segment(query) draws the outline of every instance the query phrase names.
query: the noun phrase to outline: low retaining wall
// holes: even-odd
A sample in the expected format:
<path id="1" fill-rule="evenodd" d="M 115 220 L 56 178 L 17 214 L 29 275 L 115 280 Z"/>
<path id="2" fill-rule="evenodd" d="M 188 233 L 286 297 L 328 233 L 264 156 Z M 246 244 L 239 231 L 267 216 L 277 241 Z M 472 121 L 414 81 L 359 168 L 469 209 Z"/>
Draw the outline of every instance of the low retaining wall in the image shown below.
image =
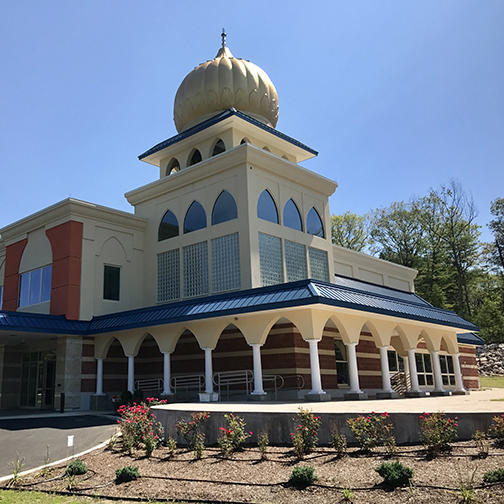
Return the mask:
<path id="1" fill-rule="evenodd" d="M 255 444 L 257 440 L 257 433 L 266 432 L 272 444 L 284 445 L 292 443 L 290 434 L 295 428 L 295 413 L 275 413 L 264 411 L 266 412 L 242 412 L 236 413 L 246 421 L 246 430 L 254 432 L 250 444 Z M 420 436 L 419 413 L 390 413 L 389 417 L 395 426 L 395 436 L 397 444 L 417 444 L 421 442 Z M 332 429 L 338 429 L 340 433 L 346 436 L 351 446 L 353 437 L 347 425 L 347 419 L 362 415 L 367 416 L 370 412 L 356 413 L 319 413 L 313 412 L 323 420 L 319 433 L 319 441 L 321 445 L 328 445 L 330 441 L 330 434 Z M 460 440 L 470 440 L 476 430 L 486 431 L 491 423 L 494 416 L 499 416 L 503 413 L 492 413 L 488 412 L 480 413 L 473 412 L 469 413 L 448 413 L 449 418 L 458 417 L 459 433 Z M 153 411 L 165 429 L 165 436 L 171 435 L 178 441 L 175 428 L 176 422 L 181 419 L 190 419 L 194 411 L 172 410 L 166 407 L 154 407 Z M 201 428 L 206 437 L 206 443 L 211 445 L 217 443 L 218 428 L 227 424 L 224 418 L 225 412 L 211 412 L 208 420 Z"/>

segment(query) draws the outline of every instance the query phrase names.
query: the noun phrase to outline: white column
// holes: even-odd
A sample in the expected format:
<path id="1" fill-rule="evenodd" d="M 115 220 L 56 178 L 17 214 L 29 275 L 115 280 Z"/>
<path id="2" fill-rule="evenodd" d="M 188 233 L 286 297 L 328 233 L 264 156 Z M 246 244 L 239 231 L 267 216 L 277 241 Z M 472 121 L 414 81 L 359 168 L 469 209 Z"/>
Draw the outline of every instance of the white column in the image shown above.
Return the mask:
<path id="1" fill-rule="evenodd" d="M 170 386 L 171 376 L 170 355 L 170 352 L 163 352 L 163 395 L 168 395 L 172 394 Z"/>
<path id="2" fill-rule="evenodd" d="M 322 388 L 318 349 L 318 342 L 321 340 L 313 339 L 307 340 L 309 345 L 310 361 L 311 380 L 312 388 L 309 394 L 325 394 Z"/>
<path id="3" fill-rule="evenodd" d="M 350 388 L 349 393 L 354 394 L 362 394 L 362 390 L 360 388 L 359 381 L 357 360 L 356 353 L 356 347 L 357 343 L 352 343 L 348 344 L 345 344 L 347 349 L 348 364 L 349 374 Z"/>
<path id="4" fill-rule="evenodd" d="M 379 347 L 382 378 L 382 388 L 383 392 L 388 393 L 392 393 L 393 391 L 390 380 L 390 375 L 388 359 L 388 347 L 386 346 Z"/>
<path id="5" fill-rule="evenodd" d="M 96 377 L 96 395 L 103 395 L 103 358 L 97 358 Z"/>
<path id="6" fill-rule="evenodd" d="M 416 363 L 415 354 L 415 348 L 412 349 L 408 349 L 408 357 L 409 371 L 411 386 L 411 392 L 420 392 L 418 380 Z"/>
<path id="7" fill-rule="evenodd" d="M 434 392 L 444 392 L 440 363 L 439 352 L 434 350 L 431 354 L 433 369 L 435 387 Z"/>
<path id="8" fill-rule="evenodd" d="M 408 355 L 401 357 L 403 364 L 404 375 L 405 377 L 406 391 L 409 390 L 407 377 L 409 376 L 409 372 Z"/>
<path id="9" fill-rule="evenodd" d="M 130 355 L 128 355 L 128 391 L 132 394 L 134 394 L 134 356 Z"/>
<path id="10" fill-rule="evenodd" d="M 459 354 L 458 353 L 452 355 L 454 369 L 455 377 L 456 388 L 454 389 L 458 392 L 466 392 L 466 389 L 464 387 L 463 383 L 463 379 L 461 369 L 459 358 Z"/>
<path id="11" fill-rule="evenodd" d="M 212 358 L 212 348 L 204 348 L 205 356 L 205 393 L 209 394 L 213 394 L 213 381 Z"/>
<path id="12" fill-rule="evenodd" d="M 263 387 L 262 369 L 260 349 L 261 345 L 259 344 L 251 344 L 253 355 L 253 366 L 254 386 L 254 390 L 251 395 L 265 395 Z"/>

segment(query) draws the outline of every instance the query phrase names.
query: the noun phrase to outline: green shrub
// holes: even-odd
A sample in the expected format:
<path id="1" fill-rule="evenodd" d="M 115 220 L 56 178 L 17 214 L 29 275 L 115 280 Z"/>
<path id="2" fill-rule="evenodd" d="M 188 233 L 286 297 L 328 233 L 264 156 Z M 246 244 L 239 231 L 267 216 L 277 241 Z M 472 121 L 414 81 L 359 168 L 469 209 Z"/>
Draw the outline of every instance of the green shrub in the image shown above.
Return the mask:
<path id="1" fill-rule="evenodd" d="M 303 489 L 307 487 L 313 483 L 318 479 L 316 475 L 313 467 L 309 466 L 295 466 L 289 478 L 289 483 L 297 488 Z"/>
<path id="2" fill-rule="evenodd" d="M 218 443 L 221 455 L 225 456 L 235 451 L 239 451 L 243 448 L 243 444 L 248 438 L 252 436 L 252 432 L 245 431 L 246 423 L 244 419 L 231 413 L 223 415 L 227 423 L 227 427 L 219 427 Z"/>
<path id="3" fill-rule="evenodd" d="M 483 477 L 483 481 L 487 483 L 489 483 L 504 482 L 504 468 L 499 468 L 501 469 L 492 470 L 485 473 Z"/>
<path id="4" fill-rule="evenodd" d="M 443 413 L 423 413 L 420 417 L 420 428 L 426 450 L 429 456 L 435 456 L 441 451 L 445 451 L 451 449 L 450 444 L 458 439 L 458 429 L 457 416 L 453 419 L 449 418 Z"/>
<path id="5" fill-rule="evenodd" d="M 385 462 L 375 469 L 378 474 L 383 478 L 385 485 L 392 488 L 408 486 L 413 476 L 413 469 L 403 465 L 398 461 L 393 462 Z"/>
<path id="6" fill-rule="evenodd" d="M 316 446 L 318 442 L 318 433 L 321 423 L 321 417 L 313 415 L 310 410 L 304 409 L 300 407 L 297 415 L 295 419 L 296 425 L 294 431 L 290 434 L 293 442 L 294 450 L 299 459 L 303 458 L 304 455 L 310 453 Z"/>
<path id="7" fill-rule="evenodd" d="M 504 446 L 504 414 L 499 416 L 493 417 L 493 423 L 488 430 L 488 434 L 490 438 L 494 439 L 495 445 L 500 447 Z"/>
<path id="8" fill-rule="evenodd" d="M 174 457 L 176 451 L 177 445 L 175 440 L 170 436 L 169 436 L 165 443 L 164 443 L 167 449 L 169 458 Z"/>
<path id="9" fill-rule="evenodd" d="M 267 433 L 265 432 L 260 432 L 258 436 L 258 446 L 261 456 L 261 460 L 266 460 L 267 456 L 267 451 L 269 444 L 269 437 Z"/>
<path id="10" fill-rule="evenodd" d="M 352 433 L 363 452 L 369 452 L 378 445 L 385 443 L 387 447 L 387 452 L 395 451 L 394 427 L 390 420 L 387 411 L 380 414 L 373 412 L 369 415 L 356 417 L 347 419 L 347 423 Z"/>
<path id="11" fill-rule="evenodd" d="M 138 467 L 134 466 L 126 466 L 116 470 L 116 474 L 115 483 L 118 484 L 135 480 L 140 477 Z"/>
<path id="12" fill-rule="evenodd" d="M 86 473 L 87 473 L 87 468 L 85 464 L 80 459 L 76 459 L 70 463 L 67 467 L 65 473 L 68 476 L 82 475 Z"/>
<path id="13" fill-rule="evenodd" d="M 333 431 L 331 434 L 331 445 L 335 450 L 338 458 L 342 458 L 346 456 L 347 452 L 347 440 L 345 436 Z"/>
<path id="14" fill-rule="evenodd" d="M 200 460 L 202 457 L 205 447 L 205 434 L 197 431 L 196 435 L 193 448 L 195 459 Z"/>
<path id="15" fill-rule="evenodd" d="M 476 445 L 478 452 L 477 456 L 482 459 L 488 457 L 490 446 L 487 436 L 484 432 L 478 430 L 473 434 L 473 439 L 476 443 Z"/>

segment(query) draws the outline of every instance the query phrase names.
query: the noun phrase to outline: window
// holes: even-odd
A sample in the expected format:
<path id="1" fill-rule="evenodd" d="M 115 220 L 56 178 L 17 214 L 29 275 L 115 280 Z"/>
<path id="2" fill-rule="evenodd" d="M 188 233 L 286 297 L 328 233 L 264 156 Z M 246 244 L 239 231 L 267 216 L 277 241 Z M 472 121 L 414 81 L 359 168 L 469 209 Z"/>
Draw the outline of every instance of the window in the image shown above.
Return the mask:
<path id="1" fill-rule="evenodd" d="M 282 254 L 281 239 L 267 234 L 259 233 L 259 246 L 260 264 L 261 282 L 263 286 L 273 285 L 278 284 L 283 282 L 283 275 Z"/>
<path id="2" fill-rule="evenodd" d="M 104 265 L 103 297 L 103 299 L 108 300 L 119 301 L 120 297 L 120 267 L 108 265 Z"/>
<path id="3" fill-rule="evenodd" d="M 433 385 L 434 381 L 433 379 L 431 359 L 430 355 L 426 353 L 416 353 L 415 357 L 417 369 L 418 383 L 422 386 L 429 385 Z"/>
<path id="4" fill-rule="evenodd" d="M 451 386 L 455 386 L 455 377 L 453 365 L 453 357 L 450 355 L 439 355 L 442 378 L 443 385 Z"/>
<path id="5" fill-rule="evenodd" d="M 389 367 L 389 371 L 392 372 L 404 372 L 404 366 L 403 359 L 399 357 L 399 356 L 395 350 L 388 350 L 387 354 Z"/>
<path id="6" fill-rule="evenodd" d="M 164 302 L 180 298 L 180 254 L 179 249 L 175 249 L 158 254 L 157 259 L 157 296 L 158 302 Z"/>
<path id="7" fill-rule="evenodd" d="M 179 235 L 179 228 L 178 221 L 174 213 L 168 210 L 164 215 L 160 223 L 158 230 L 158 241 L 160 241 L 174 237 Z"/>
<path id="8" fill-rule="evenodd" d="M 239 237 L 238 233 L 223 236 L 212 240 L 212 288 L 213 292 L 220 292 L 232 290 L 240 288 L 240 266 L 239 243 Z"/>
<path id="9" fill-rule="evenodd" d="M 224 190 L 220 194 L 215 202 L 212 212 L 212 225 L 214 225 L 231 220 L 236 219 L 237 217 L 237 208 L 236 203 L 234 198 L 228 191 Z"/>
<path id="10" fill-rule="evenodd" d="M 214 156 L 226 151 L 225 146 L 225 145 L 222 139 L 219 139 L 216 143 L 214 147 L 212 152 L 212 156 Z"/>
<path id="11" fill-rule="evenodd" d="M 189 159 L 188 166 L 191 166 L 202 161 L 202 157 L 200 152 L 198 149 L 194 149 Z"/>
<path id="12" fill-rule="evenodd" d="M 312 279 L 329 282 L 329 272 L 328 265 L 327 252 L 323 250 L 317 249 L 309 246 L 309 255 L 310 269 L 311 273 L 310 275 Z"/>
<path id="13" fill-rule="evenodd" d="M 19 305 L 20 307 L 27 306 L 49 301 L 51 296 L 52 264 L 32 271 L 21 274 L 20 286 Z"/>
<path id="14" fill-rule="evenodd" d="M 180 171 L 180 165 L 177 159 L 173 158 L 167 166 L 166 171 L 166 176 L 168 176 L 172 174 Z"/>
<path id="15" fill-rule="evenodd" d="M 342 341 L 334 339 L 334 347 L 336 364 L 337 380 L 337 384 L 348 384 L 348 363 L 346 347 Z"/>
<path id="16" fill-rule="evenodd" d="M 287 280 L 288 282 L 295 281 L 307 278 L 306 250 L 304 245 L 290 241 L 284 239 L 284 248 Z"/>
<path id="17" fill-rule="evenodd" d="M 258 200 L 257 209 L 257 213 L 258 217 L 267 221 L 279 224 L 278 212 L 274 201 L 270 193 L 265 189 L 260 195 Z"/>
<path id="18" fill-rule="evenodd" d="M 307 215 L 307 233 L 323 238 L 325 237 L 324 228 L 322 221 L 317 211 L 312 207 L 309 211 Z"/>
<path id="19" fill-rule="evenodd" d="M 240 145 L 244 144 L 249 143 L 248 139 L 244 138 L 240 141 Z"/>
<path id="20" fill-rule="evenodd" d="M 209 290 L 208 267 L 208 243 L 206 241 L 187 246 L 183 248 L 184 291 L 184 295 L 189 297 L 208 294 Z"/>
<path id="21" fill-rule="evenodd" d="M 193 201 L 188 210 L 185 217 L 184 222 L 184 233 L 192 232 L 206 227 L 206 214 L 204 209 L 202 205 L 197 201 Z"/>
<path id="22" fill-rule="evenodd" d="M 292 199 L 289 199 L 284 207 L 283 216 L 283 225 L 296 230 L 302 231 L 302 223 L 300 214 L 296 205 Z"/>

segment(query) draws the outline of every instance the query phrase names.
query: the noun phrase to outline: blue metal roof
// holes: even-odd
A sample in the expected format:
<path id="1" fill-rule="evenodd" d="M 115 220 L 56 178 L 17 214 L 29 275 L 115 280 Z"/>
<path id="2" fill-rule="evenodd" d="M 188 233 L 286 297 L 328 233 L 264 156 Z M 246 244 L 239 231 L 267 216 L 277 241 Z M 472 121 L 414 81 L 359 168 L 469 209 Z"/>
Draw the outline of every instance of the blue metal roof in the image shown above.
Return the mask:
<path id="1" fill-rule="evenodd" d="M 410 299 L 407 293 L 393 289 L 365 288 L 369 286 L 364 282 L 356 281 L 351 285 L 341 285 L 312 280 L 300 281 L 188 300 L 94 317 L 91 321 L 70 321 L 61 316 L 32 314 L 24 312 L 0 312 L 0 330 L 30 332 L 38 332 L 86 335 L 194 320 L 284 308 L 317 304 L 322 304 L 393 316 L 413 320 L 428 322 L 473 331 L 479 330 L 475 325 L 463 319 L 453 312 L 433 307 L 414 294 Z"/>
<path id="2" fill-rule="evenodd" d="M 316 156 L 319 153 L 295 139 L 286 135 L 275 129 L 270 127 L 248 115 L 233 108 L 230 108 L 182 132 L 164 141 L 159 143 L 142 154 L 137 157 L 141 160 L 155 153 L 187 138 L 205 129 L 234 115 L 294 145 Z"/>
<path id="3" fill-rule="evenodd" d="M 472 332 L 471 333 L 467 333 L 457 334 L 457 339 L 459 343 L 467 344 L 472 345 L 482 345 L 485 343 L 483 339 L 476 334 Z"/>

